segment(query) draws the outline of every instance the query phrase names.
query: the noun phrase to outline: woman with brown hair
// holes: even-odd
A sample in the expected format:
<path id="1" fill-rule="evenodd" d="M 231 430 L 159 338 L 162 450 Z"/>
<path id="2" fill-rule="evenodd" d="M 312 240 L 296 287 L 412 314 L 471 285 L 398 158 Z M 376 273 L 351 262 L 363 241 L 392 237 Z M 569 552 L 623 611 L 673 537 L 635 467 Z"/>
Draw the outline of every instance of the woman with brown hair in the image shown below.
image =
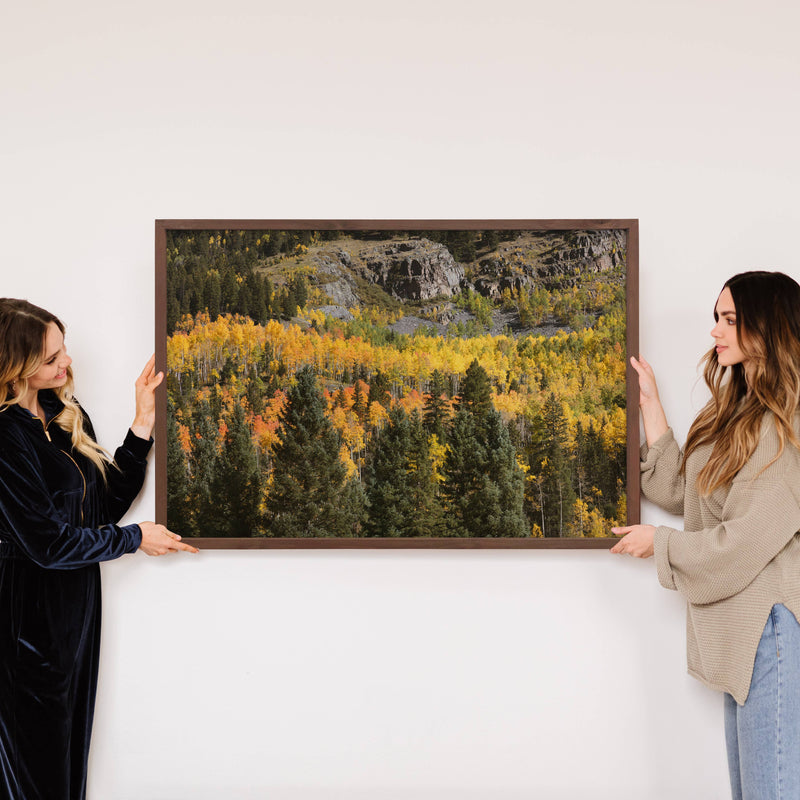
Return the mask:
<path id="1" fill-rule="evenodd" d="M 642 490 L 645 496 L 668 511 L 685 515 L 685 530 L 643 525 L 612 529 L 623 537 L 611 551 L 644 558 L 655 555 L 659 581 L 667 588 L 679 590 L 688 600 L 687 637 L 689 672 L 707 685 L 725 693 L 725 729 L 732 793 L 735 800 L 764 800 L 800 798 L 800 508 L 800 286 L 786 274 L 771 272 L 746 272 L 727 280 L 715 306 L 714 346 L 705 357 L 705 379 L 712 396 L 692 425 L 683 451 L 676 443 L 660 402 L 653 370 L 643 358 L 630 360 L 639 375 L 641 409 L 647 442 L 643 447 Z"/>
<path id="2" fill-rule="evenodd" d="M 135 421 L 113 459 L 96 443 L 90 420 L 73 396 L 71 361 L 64 344 L 64 326 L 54 315 L 23 300 L 0 299 L 0 796 L 9 800 L 78 800 L 85 799 L 87 763 L 96 691 L 100 636 L 100 563 L 140 549 L 152 556 L 183 550 L 197 552 L 164 527 L 148 521 L 119 527 L 118 522 L 142 487 L 155 419 L 154 393 L 164 374 L 155 374 L 153 357 L 137 380 Z"/>

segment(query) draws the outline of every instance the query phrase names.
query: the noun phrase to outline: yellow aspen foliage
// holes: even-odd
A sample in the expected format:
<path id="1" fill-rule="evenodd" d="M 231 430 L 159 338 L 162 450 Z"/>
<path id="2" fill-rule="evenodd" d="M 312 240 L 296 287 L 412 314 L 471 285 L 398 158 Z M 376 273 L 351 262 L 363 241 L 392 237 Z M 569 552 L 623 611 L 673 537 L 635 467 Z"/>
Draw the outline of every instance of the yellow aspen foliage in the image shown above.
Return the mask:
<path id="1" fill-rule="evenodd" d="M 608 537 L 613 521 L 606 520 L 600 512 L 595 508 L 591 507 L 579 498 L 575 500 L 573 512 L 574 516 L 572 535 L 579 537 L 595 538 L 600 537 Z"/>
<path id="2" fill-rule="evenodd" d="M 345 467 L 348 479 L 358 476 L 359 471 L 357 466 L 350 456 L 350 452 L 347 446 L 343 444 L 340 449 L 339 453 L 339 457 Z"/>
<path id="3" fill-rule="evenodd" d="M 614 520 L 615 526 L 623 526 L 627 525 L 627 496 L 625 492 L 622 492 L 617 503 L 616 514 L 616 519 Z"/>
<path id="4" fill-rule="evenodd" d="M 331 403 L 329 402 L 328 406 L 332 424 L 340 433 L 343 433 L 347 424 L 347 412 L 342 408 L 337 406 L 331 410 Z"/>
<path id="5" fill-rule="evenodd" d="M 604 438 L 604 443 L 608 451 L 620 446 L 624 446 L 627 440 L 627 416 L 625 410 L 617 407 L 613 409 L 603 430 Z"/>
<path id="6" fill-rule="evenodd" d="M 493 394 L 492 401 L 496 410 L 500 412 L 504 419 L 509 419 L 524 414 L 529 401 L 527 396 L 519 392 L 512 391 L 504 394 Z"/>
<path id="7" fill-rule="evenodd" d="M 429 454 L 431 461 L 434 480 L 439 484 L 444 483 L 445 479 L 443 470 L 445 461 L 447 456 L 448 446 L 444 443 L 440 442 L 437 434 L 431 434 L 428 439 Z"/>
<path id="8" fill-rule="evenodd" d="M 322 326 L 325 320 L 325 314 L 317 309 L 307 308 L 300 311 L 300 316 L 309 322 Z"/>
<path id="9" fill-rule="evenodd" d="M 381 404 L 376 401 L 372 401 L 369 405 L 368 414 L 369 423 L 371 427 L 377 430 L 381 429 L 388 421 L 389 418 L 387 410 Z"/>

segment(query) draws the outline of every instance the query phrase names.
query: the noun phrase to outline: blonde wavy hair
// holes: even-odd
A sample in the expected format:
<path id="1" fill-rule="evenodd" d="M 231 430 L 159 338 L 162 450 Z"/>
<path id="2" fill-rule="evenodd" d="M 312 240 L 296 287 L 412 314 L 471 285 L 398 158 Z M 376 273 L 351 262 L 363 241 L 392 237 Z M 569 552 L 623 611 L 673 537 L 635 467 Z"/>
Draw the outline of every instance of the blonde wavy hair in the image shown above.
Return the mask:
<path id="1" fill-rule="evenodd" d="M 705 355 L 704 379 L 713 396 L 691 425 L 684 452 L 682 471 L 690 454 L 702 445 L 714 443 L 709 459 L 698 475 L 697 486 L 701 494 L 708 495 L 717 489 L 730 483 L 752 455 L 758 444 L 762 419 L 770 411 L 774 417 L 779 443 L 778 452 L 771 464 L 784 452 L 787 442 L 800 449 L 794 418 L 800 407 L 800 284 L 780 272 L 752 271 L 736 275 L 725 283 L 732 296 L 736 313 L 736 329 L 739 346 L 746 358 L 747 371 L 742 363 L 730 367 L 719 365 L 715 347 Z"/>
<path id="2" fill-rule="evenodd" d="M 0 298 L 0 413 L 19 402 L 28 393 L 28 381 L 42 366 L 45 356 L 45 345 L 47 330 L 50 323 L 55 323 L 63 335 L 65 331 L 63 323 L 51 313 L 24 300 L 7 298 Z M 73 380 L 72 368 L 67 367 L 67 384 L 53 390 L 65 407 L 53 421 L 71 436 L 73 447 L 89 459 L 105 478 L 108 465 L 112 463 L 109 454 L 97 444 L 85 429 L 83 412 L 72 396 Z"/>

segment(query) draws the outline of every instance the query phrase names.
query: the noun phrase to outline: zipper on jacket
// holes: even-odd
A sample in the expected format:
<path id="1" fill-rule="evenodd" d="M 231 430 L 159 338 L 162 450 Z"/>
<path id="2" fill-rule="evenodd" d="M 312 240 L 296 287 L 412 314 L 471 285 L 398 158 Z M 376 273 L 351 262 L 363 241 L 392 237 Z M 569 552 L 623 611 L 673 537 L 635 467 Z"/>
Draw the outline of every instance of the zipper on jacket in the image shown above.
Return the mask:
<path id="1" fill-rule="evenodd" d="M 50 424 L 64 411 L 63 407 L 59 412 L 52 417 L 47 423 L 40 417 L 36 416 L 36 419 L 38 419 L 42 425 L 45 435 L 48 441 L 52 442 L 52 439 L 48 429 Z"/>
<path id="2" fill-rule="evenodd" d="M 44 421 L 40 417 L 36 417 L 40 422 L 42 425 L 44 433 L 48 441 L 52 442 L 52 440 L 48 430 L 47 431 L 47 426 Z"/>
<path id="3" fill-rule="evenodd" d="M 42 423 L 44 427 L 45 433 L 48 439 L 48 441 L 52 441 L 48 429 L 50 424 L 56 419 L 60 416 L 64 409 L 62 408 L 59 412 L 52 417 L 46 424 L 44 422 Z"/>
<path id="4" fill-rule="evenodd" d="M 83 472 L 75 460 L 70 454 L 65 451 L 61 450 L 67 457 L 71 460 L 78 470 L 81 476 L 83 483 L 83 492 L 81 502 L 81 523 L 83 526 L 84 518 L 84 513 L 83 506 L 87 490 L 87 485 L 85 476 Z"/>
<path id="5" fill-rule="evenodd" d="M 84 521 L 84 513 L 83 506 L 87 490 L 87 484 L 85 476 L 83 472 L 75 460 L 70 454 L 63 450 L 59 450 L 72 461 L 81 476 L 83 484 L 83 492 L 81 502 L 81 525 Z M 52 442 L 50 434 L 48 430 L 49 424 L 60 415 L 61 411 L 54 415 L 46 424 L 40 417 L 36 417 L 41 423 L 48 442 Z"/>

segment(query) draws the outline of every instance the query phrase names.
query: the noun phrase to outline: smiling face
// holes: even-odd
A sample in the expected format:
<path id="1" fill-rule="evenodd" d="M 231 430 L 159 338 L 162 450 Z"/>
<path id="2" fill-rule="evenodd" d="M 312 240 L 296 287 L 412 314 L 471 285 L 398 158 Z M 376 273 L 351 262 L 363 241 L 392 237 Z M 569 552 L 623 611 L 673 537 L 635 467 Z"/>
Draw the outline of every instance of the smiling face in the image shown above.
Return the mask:
<path id="1" fill-rule="evenodd" d="M 72 362 L 72 360 L 66 351 L 63 334 L 55 322 L 50 322 L 47 328 L 42 365 L 28 380 L 28 387 L 30 392 L 37 392 L 41 389 L 53 389 L 66 385 L 68 378 L 67 369 Z"/>
<path id="2" fill-rule="evenodd" d="M 736 310 L 732 295 L 729 288 L 725 286 L 719 297 L 715 309 L 714 316 L 716 323 L 711 332 L 716 344 L 717 362 L 722 366 L 728 367 L 738 364 L 745 364 L 747 358 L 741 349 L 737 332 L 736 317 Z"/>

